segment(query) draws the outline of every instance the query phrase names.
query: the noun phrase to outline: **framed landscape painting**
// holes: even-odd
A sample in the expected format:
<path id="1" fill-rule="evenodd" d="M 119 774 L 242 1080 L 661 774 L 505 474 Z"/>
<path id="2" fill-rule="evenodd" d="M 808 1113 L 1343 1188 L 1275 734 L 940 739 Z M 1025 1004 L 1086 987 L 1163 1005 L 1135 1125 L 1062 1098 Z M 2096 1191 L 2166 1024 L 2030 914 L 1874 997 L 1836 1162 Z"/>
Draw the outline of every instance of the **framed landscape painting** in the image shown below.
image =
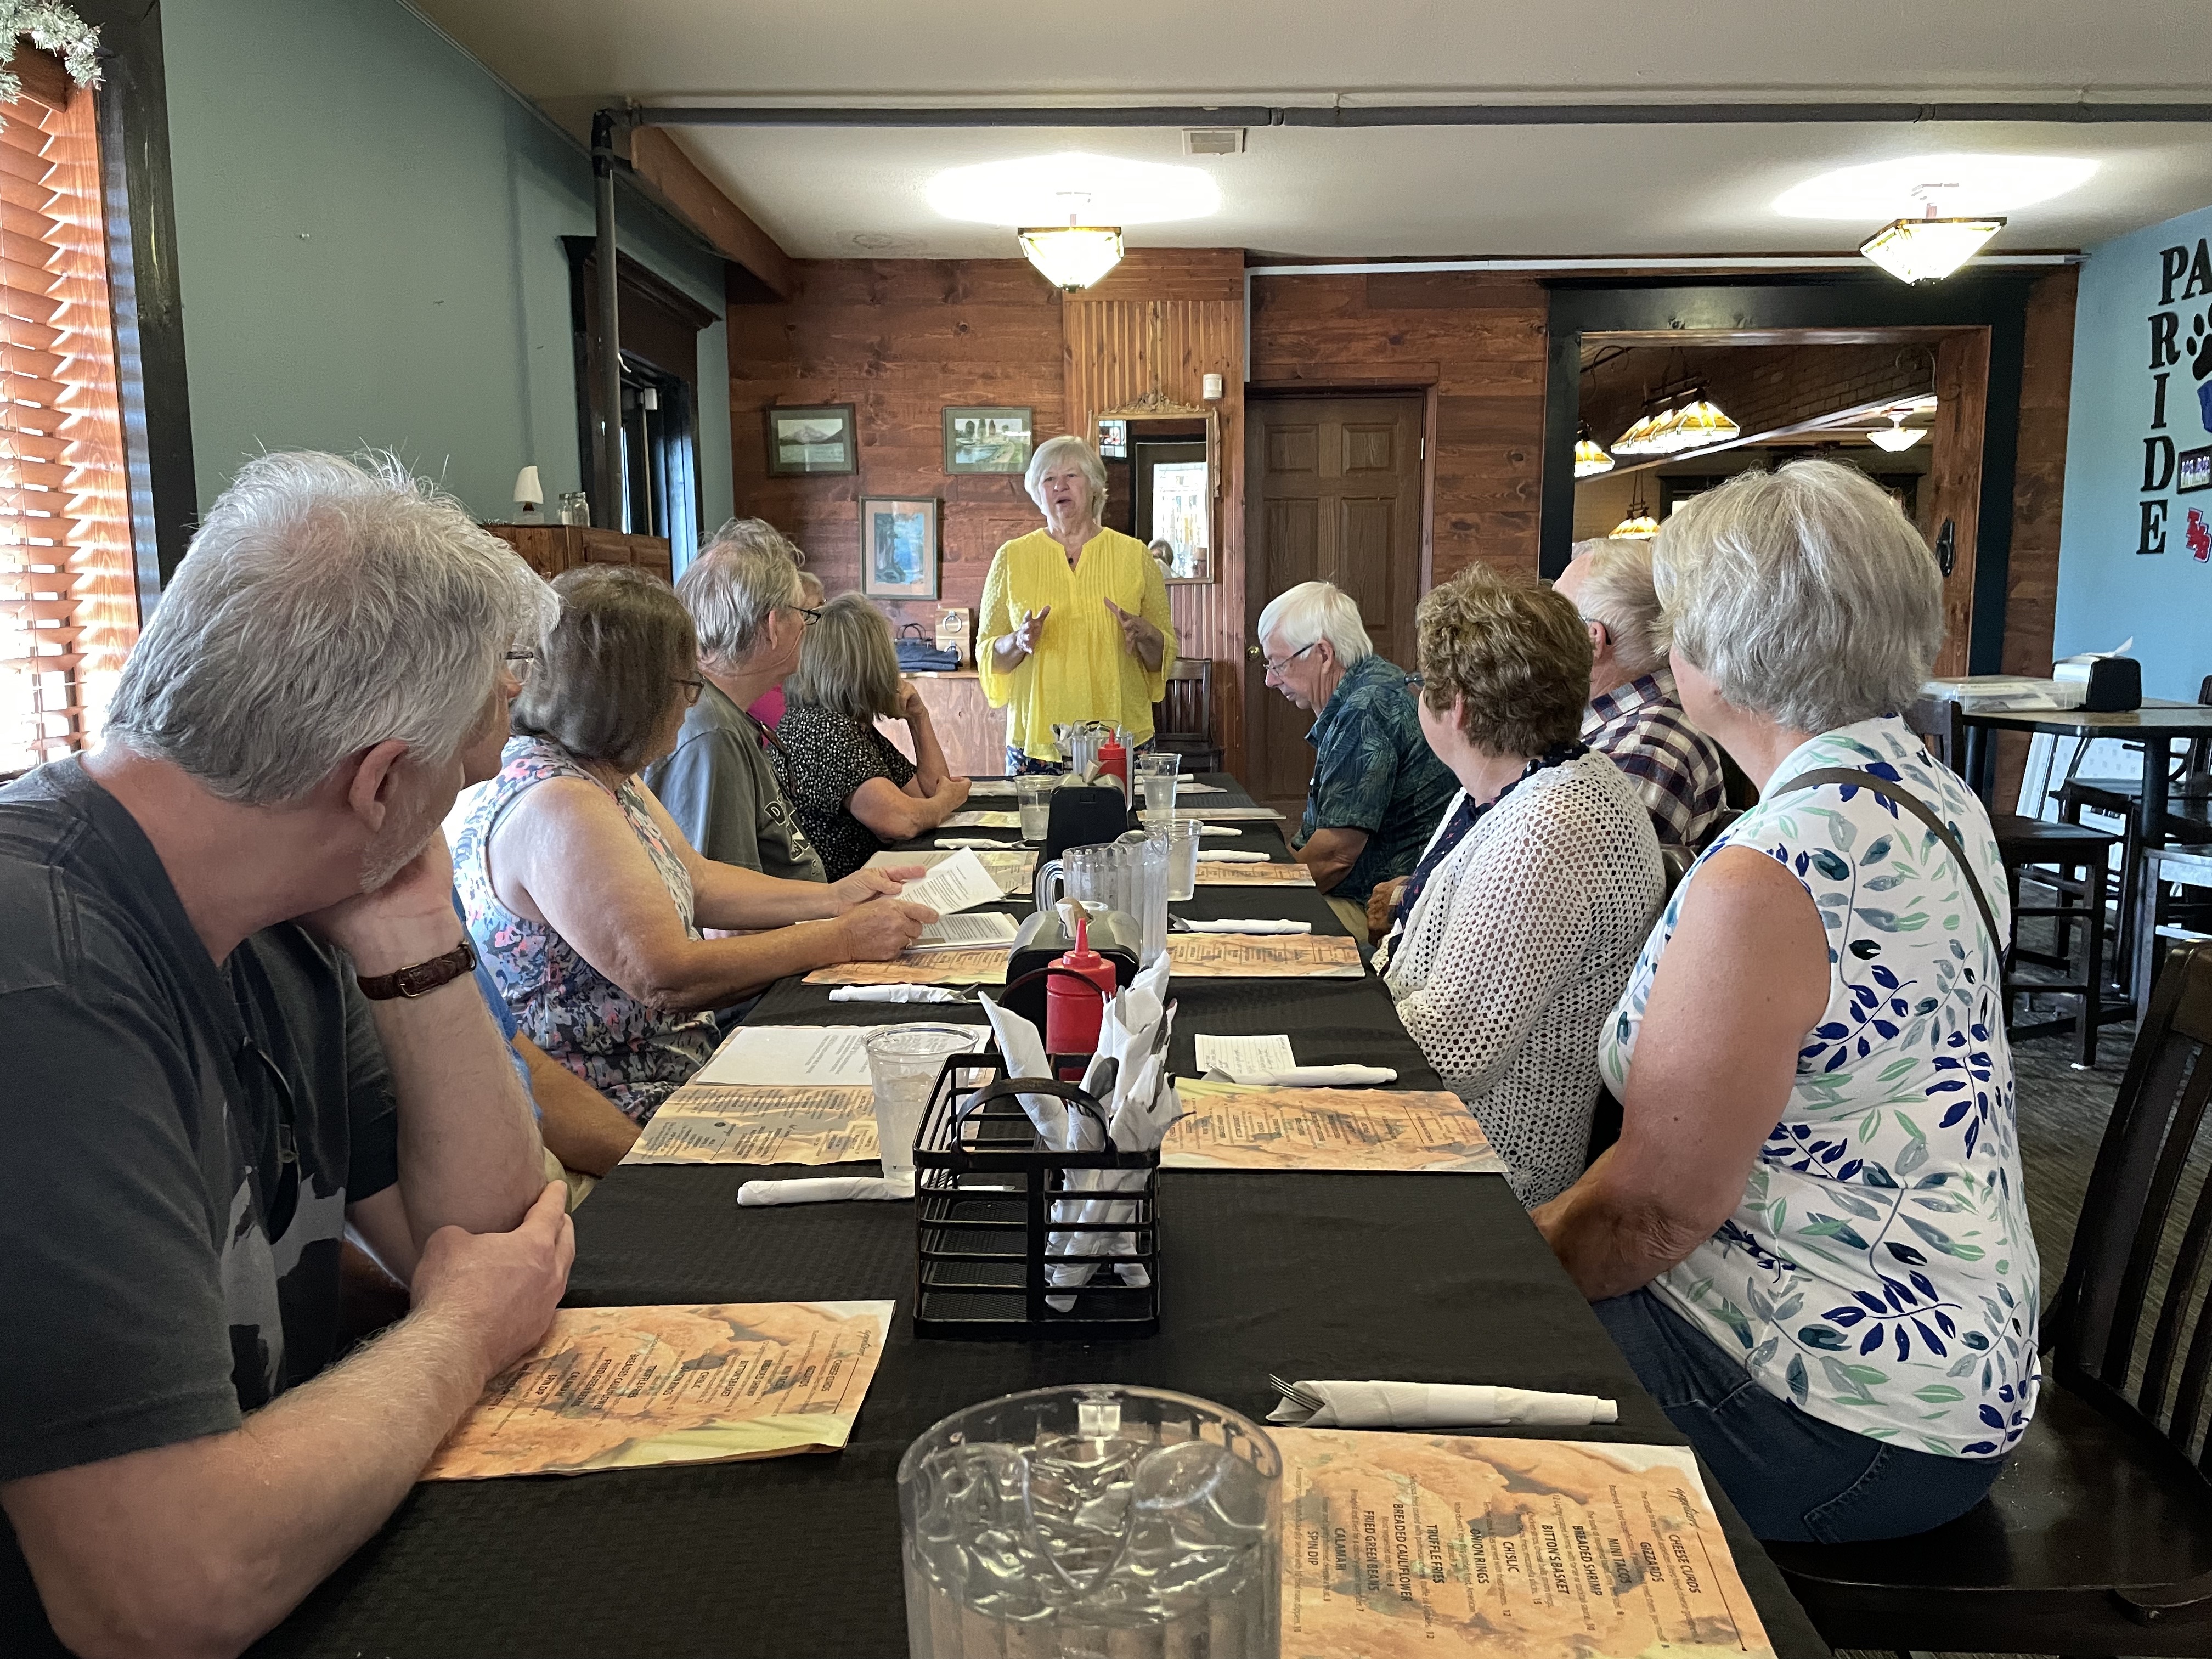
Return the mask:
<path id="1" fill-rule="evenodd" d="M 767 471 L 770 476 L 851 474 L 858 471 L 854 405 L 848 404 L 801 407 L 771 407 L 763 410 L 766 428 Z"/>
<path id="2" fill-rule="evenodd" d="M 1033 444 L 1032 411 L 1030 408 L 947 406 L 943 412 L 944 467 L 948 474 L 1021 474 L 1026 471 Z"/>
<path id="3" fill-rule="evenodd" d="M 939 597 L 939 500 L 872 497 L 860 501 L 862 592 L 874 598 L 934 599 Z"/>

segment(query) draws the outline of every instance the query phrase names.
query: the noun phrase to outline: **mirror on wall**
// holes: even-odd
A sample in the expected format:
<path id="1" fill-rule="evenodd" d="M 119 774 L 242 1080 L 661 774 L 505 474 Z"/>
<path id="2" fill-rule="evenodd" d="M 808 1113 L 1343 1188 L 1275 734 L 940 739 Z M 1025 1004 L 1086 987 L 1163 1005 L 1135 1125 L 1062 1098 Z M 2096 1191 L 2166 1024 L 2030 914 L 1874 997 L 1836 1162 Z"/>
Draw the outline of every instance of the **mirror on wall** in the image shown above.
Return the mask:
<path id="1" fill-rule="evenodd" d="M 1218 544 L 1218 426 L 1212 410 L 1150 404 L 1140 409 L 1110 411 L 1098 418 L 1097 437 L 1108 477 L 1108 499 L 1103 524 L 1152 544 L 1168 583 L 1206 583 L 1215 580 L 1214 549 Z"/>

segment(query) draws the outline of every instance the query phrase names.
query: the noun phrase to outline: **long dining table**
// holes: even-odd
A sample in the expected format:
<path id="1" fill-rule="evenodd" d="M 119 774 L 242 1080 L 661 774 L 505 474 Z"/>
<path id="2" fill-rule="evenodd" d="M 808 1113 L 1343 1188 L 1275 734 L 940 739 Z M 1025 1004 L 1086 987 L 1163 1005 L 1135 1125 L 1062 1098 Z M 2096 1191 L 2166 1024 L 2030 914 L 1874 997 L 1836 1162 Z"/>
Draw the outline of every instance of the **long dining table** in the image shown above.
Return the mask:
<path id="1" fill-rule="evenodd" d="M 580 1206 L 568 1306 L 891 1299 L 898 1310 L 850 1440 L 842 1451 L 755 1461 L 417 1486 L 389 1522 L 252 1653 L 340 1659 L 652 1655 L 888 1659 L 908 1651 L 895 1475 L 901 1455 L 930 1425 L 969 1404 L 1025 1389 L 1102 1381 L 1163 1387 L 1219 1402 L 1259 1420 L 1276 1402 L 1268 1376 L 1480 1382 L 1618 1400 L 1617 1424 L 1568 1430 L 1486 1428 L 1480 1433 L 1680 1445 L 1686 1443 L 1645 1392 L 1498 1175 L 1164 1170 L 1159 1178 L 1161 1330 L 1148 1339 L 1040 1341 L 929 1340 L 912 1334 L 916 1233 L 910 1204 L 871 1202 L 740 1209 L 736 1194 L 745 1181 L 825 1173 L 819 1166 L 620 1166 Z M 1170 1061 L 1189 1074 L 1195 1034 L 1291 1035 L 1300 1064 L 1368 1063 L 1395 1067 L 1401 1089 L 1441 1087 L 1372 972 L 1356 979 L 1175 979 L 1179 1012 Z M 1811 1659 L 1829 1650 L 1708 1472 L 1705 1482 L 1776 1654 Z M 973 1003 L 926 1006 L 830 1001 L 826 988 L 789 980 L 769 989 L 747 1014 L 747 1024 L 841 1024 L 983 1018 Z M 1176 913 L 1194 918 L 1281 917 L 1339 936 L 1346 930 L 1312 886 L 1204 886 Z M 1248 821 L 1207 842 L 1291 855 L 1275 823 Z M 1216 773 L 1194 808 L 1252 805 L 1233 778 Z"/>

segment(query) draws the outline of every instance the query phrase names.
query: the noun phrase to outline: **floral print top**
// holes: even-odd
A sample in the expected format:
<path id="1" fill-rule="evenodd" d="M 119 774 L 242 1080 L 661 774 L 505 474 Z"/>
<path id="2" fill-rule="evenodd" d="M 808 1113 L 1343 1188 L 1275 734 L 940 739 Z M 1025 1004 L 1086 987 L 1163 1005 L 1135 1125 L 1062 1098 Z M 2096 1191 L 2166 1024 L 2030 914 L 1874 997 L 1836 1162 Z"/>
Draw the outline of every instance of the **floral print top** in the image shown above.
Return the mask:
<path id="1" fill-rule="evenodd" d="M 663 1012 L 640 1003 L 611 982 L 547 924 L 520 916 L 499 902 L 489 878 L 485 851 L 505 812 L 530 788 L 551 777 L 578 777 L 600 785 L 560 747 L 540 738 L 517 736 L 505 746 L 501 773 L 478 791 L 453 848 L 454 876 L 474 943 L 525 1036 L 602 1093 L 635 1121 L 646 1123 L 665 1098 L 710 1058 L 718 1040 L 712 1012 Z M 690 872 L 664 839 L 634 778 L 624 781 L 615 799 L 666 887 L 688 934 L 697 939 Z"/>
<path id="2" fill-rule="evenodd" d="M 1764 851 L 1797 877 L 1818 907 L 1829 941 L 1832 997 L 1801 1054 L 1789 1103 L 1761 1149 L 1736 1212 L 1685 1261 L 1653 1281 L 1652 1291 L 1743 1363 L 1752 1379 L 1820 1419 L 1912 1449 L 1970 1460 L 2004 1455 L 2027 1429 L 2038 1390 L 2039 1261 L 2025 1207 L 1998 957 L 1955 859 L 1917 819 L 1869 791 L 1832 785 L 1779 794 L 1748 810 L 1693 866 L 1650 936 L 1601 1045 L 1601 1069 L 1616 1095 L 1624 1091 L 1653 976 L 1698 868 L 1723 846 Z M 1984 810 L 1960 779 L 1935 762 L 1902 720 L 1887 716 L 1828 732 L 1796 749 L 1774 771 L 1775 787 L 1816 769 L 1850 768 L 1900 781 L 1954 830 L 2002 927 L 2008 913 L 2007 881 Z"/>

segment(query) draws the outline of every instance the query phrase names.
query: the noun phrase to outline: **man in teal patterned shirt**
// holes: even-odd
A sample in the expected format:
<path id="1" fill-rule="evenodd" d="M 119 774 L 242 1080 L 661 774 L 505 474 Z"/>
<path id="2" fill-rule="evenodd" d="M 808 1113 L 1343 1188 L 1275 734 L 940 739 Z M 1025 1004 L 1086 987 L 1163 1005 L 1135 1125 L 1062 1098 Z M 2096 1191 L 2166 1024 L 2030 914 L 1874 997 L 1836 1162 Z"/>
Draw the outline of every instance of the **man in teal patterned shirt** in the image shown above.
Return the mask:
<path id="1" fill-rule="evenodd" d="M 1292 587 L 1272 601 L 1259 617 L 1257 631 L 1269 683 L 1297 707 L 1317 713 L 1308 738 L 1317 754 L 1304 820 L 1292 848 L 1355 938 L 1368 939 L 1366 902 L 1376 884 L 1406 876 L 1412 870 L 1444 810 L 1457 793 L 1457 783 L 1425 742 L 1406 672 L 1376 653 L 1353 599 L 1329 582 L 1311 581 Z"/>

